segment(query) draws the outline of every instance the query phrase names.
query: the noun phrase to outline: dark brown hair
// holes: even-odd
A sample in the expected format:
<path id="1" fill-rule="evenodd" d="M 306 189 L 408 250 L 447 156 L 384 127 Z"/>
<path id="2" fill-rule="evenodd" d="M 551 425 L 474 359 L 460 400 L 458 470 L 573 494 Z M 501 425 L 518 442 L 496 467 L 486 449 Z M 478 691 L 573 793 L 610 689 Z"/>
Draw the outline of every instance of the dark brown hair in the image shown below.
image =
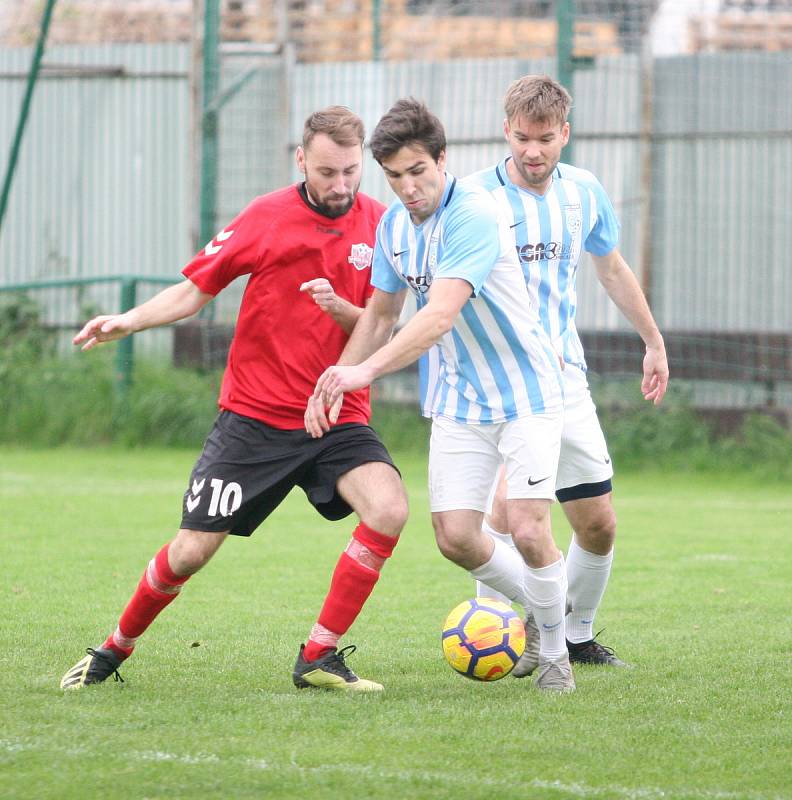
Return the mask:
<path id="1" fill-rule="evenodd" d="M 373 157 L 379 163 L 396 153 L 403 147 L 419 146 L 424 150 L 437 162 L 441 154 L 446 148 L 446 137 L 442 123 L 427 107 L 424 103 L 412 97 L 399 99 L 393 106 L 379 121 L 372 134 L 370 146 Z"/>

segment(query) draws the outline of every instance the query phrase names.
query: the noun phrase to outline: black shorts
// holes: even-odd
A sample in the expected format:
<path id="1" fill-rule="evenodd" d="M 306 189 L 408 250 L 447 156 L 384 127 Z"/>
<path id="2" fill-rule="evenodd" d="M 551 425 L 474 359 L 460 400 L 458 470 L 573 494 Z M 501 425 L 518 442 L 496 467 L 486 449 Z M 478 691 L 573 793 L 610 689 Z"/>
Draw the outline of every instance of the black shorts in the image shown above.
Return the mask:
<path id="1" fill-rule="evenodd" d="M 339 520 L 349 515 L 353 510 L 337 492 L 336 485 L 340 476 L 363 463 L 383 462 L 395 467 L 385 447 L 370 426 L 355 423 L 336 426 L 316 440 L 303 430 L 282 430 L 270 427 L 263 422 L 223 410 L 218 416 L 205 442 L 203 452 L 194 466 L 183 502 L 182 528 L 210 532 L 230 531 L 234 535 L 249 536 L 272 512 L 295 486 L 302 488 L 317 511 L 328 520 Z"/>

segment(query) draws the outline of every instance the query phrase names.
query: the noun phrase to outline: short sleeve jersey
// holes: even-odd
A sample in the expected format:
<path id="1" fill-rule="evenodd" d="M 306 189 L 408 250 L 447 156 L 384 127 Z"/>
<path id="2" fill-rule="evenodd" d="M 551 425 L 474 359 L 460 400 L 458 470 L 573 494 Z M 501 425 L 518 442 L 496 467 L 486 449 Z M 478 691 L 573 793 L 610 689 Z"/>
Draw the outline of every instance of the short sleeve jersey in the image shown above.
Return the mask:
<path id="1" fill-rule="evenodd" d="M 542 325 L 565 362 L 585 368 L 583 348 L 575 324 L 577 302 L 576 287 L 577 268 L 583 250 L 596 255 L 605 255 L 615 249 L 619 239 L 619 224 L 611 202 L 601 184 L 591 172 L 561 162 L 555 169 L 550 187 L 544 195 L 537 195 L 512 183 L 505 168 L 510 156 L 495 166 L 466 177 L 463 182 L 483 187 L 492 194 L 508 222 L 530 295 L 537 308 Z"/>
<path id="2" fill-rule="evenodd" d="M 350 211 L 338 218 L 327 218 L 308 205 L 300 193 L 298 184 L 256 198 L 185 267 L 183 272 L 201 291 L 215 295 L 239 276 L 249 275 L 229 352 L 219 399 L 220 407 L 282 429 L 302 429 L 306 402 L 323 370 L 337 362 L 349 336 L 307 293 L 298 291 L 302 283 L 317 278 L 327 278 L 338 295 L 356 306 L 364 306 L 371 293 L 370 276 L 376 225 L 386 207 L 359 192 Z M 347 394 L 338 423 L 367 423 L 371 415 L 368 389 Z"/>
<path id="3" fill-rule="evenodd" d="M 391 205 L 378 226 L 372 277 L 374 287 L 393 294 L 408 287 L 414 293 L 419 310 L 428 302 L 428 293 L 434 281 L 449 278 L 463 279 L 471 285 L 473 293 L 460 312 L 453 327 L 421 360 L 420 371 L 422 413 L 426 416 L 443 416 L 468 424 L 496 423 L 560 408 L 562 400 L 557 361 L 550 342 L 535 316 L 524 312 L 531 304 L 508 230 L 499 220 L 497 207 L 490 195 L 479 188 L 462 186 L 447 173 L 445 192 L 436 212 L 420 225 L 414 225 L 405 206 L 398 200 Z"/>

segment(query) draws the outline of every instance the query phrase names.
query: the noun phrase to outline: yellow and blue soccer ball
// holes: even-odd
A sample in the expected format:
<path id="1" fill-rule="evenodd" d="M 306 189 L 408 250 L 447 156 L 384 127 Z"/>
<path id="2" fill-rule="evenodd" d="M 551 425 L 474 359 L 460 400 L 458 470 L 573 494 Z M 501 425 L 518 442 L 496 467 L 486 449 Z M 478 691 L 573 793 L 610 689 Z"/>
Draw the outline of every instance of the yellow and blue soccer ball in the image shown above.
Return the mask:
<path id="1" fill-rule="evenodd" d="M 494 681 L 508 675 L 524 651 L 525 645 L 525 630 L 519 615 L 509 606 L 498 600 L 482 598 L 463 601 L 451 611 L 444 623 L 442 634 L 442 647 L 445 658 L 453 669 L 471 679 L 481 681 Z"/>

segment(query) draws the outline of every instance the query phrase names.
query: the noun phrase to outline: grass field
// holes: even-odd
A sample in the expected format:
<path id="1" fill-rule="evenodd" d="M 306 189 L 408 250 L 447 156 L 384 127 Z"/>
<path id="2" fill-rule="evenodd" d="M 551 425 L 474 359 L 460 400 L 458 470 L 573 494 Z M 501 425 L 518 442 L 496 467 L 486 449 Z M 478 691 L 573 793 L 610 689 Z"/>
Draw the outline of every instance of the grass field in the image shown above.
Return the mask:
<path id="1" fill-rule="evenodd" d="M 473 592 L 472 580 L 437 554 L 430 528 L 422 456 L 400 457 L 413 511 L 402 541 L 362 616 L 344 641 L 361 646 L 349 663 L 357 672 L 385 683 L 384 696 L 348 697 L 295 690 L 289 678 L 293 660 L 317 613 L 333 566 L 351 531 L 350 522 L 326 523 L 295 493 L 250 540 L 230 540 L 148 632 L 122 671 L 125 681 L 65 694 L 57 688 L 62 673 L 112 629 L 147 560 L 176 529 L 183 490 L 195 453 L 179 451 L 27 451 L 0 447 L 0 798 L 411 798 L 661 800 L 764 800 L 792 797 L 790 577 L 789 543 L 792 497 L 788 486 L 735 477 L 661 474 L 619 475 L 615 500 L 621 528 L 611 585 L 597 622 L 606 628 L 601 639 L 637 667 L 628 671 L 577 668 L 578 692 L 564 697 L 542 695 L 525 679 L 477 685 L 453 673 L 440 656 L 439 629 L 447 610 Z M 557 515 L 556 538 L 566 547 L 569 531 Z"/>

